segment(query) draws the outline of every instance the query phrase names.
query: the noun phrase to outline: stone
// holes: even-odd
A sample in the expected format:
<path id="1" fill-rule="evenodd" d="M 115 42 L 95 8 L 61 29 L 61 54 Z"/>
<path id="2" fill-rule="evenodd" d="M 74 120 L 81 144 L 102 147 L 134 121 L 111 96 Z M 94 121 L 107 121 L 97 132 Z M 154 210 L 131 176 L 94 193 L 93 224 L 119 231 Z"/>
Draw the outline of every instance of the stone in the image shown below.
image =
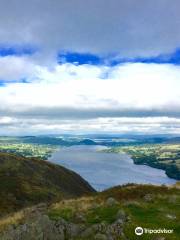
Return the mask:
<path id="1" fill-rule="evenodd" d="M 176 216 L 171 214 L 166 214 L 166 217 L 172 220 L 175 220 L 176 218 Z"/>
<path id="2" fill-rule="evenodd" d="M 118 237 L 123 235 L 123 232 L 122 225 L 117 223 L 115 223 L 111 224 L 110 226 L 108 226 L 106 234 L 112 236 L 110 235 L 114 235 Z"/>
<path id="3" fill-rule="evenodd" d="M 114 222 L 120 225 L 123 225 L 124 223 L 125 222 L 121 219 L 118 219 Z"/>
<path id="4" fill-rule="evenodd" d="M 74 217 L 75 222 L 80 223 L 85 223 L 86 221 L 86 219 L 84 215 L 79 213 L 76 213 Z"/>
<path id="5" fill-rule="evenodd" d="M 94 227 L 89 227 L 83 231 L 80 236 L 84 238 L 88 239 L 88 237 L 90 237 L 94 235 L 96 231 L 92 228 Z"/>
<path id="6" fill-rule="evenodd" d="M 95 230 L 96 229 L 97 232 L 104 233 L 106 232 L 108 226 L 107 223 L 103 222 L 100 222 L 102 223 L 92 226 Z M 95 228 L 95 226 L 96 226 L 96 227 Z"/>
<path id="7" fill-rule="evenodd" d="M 99 204 L 95 202 L 93 202 L 91 206 L 92 209 L 95 209 L 99 207 Z"/>
<path id="8" fill-rule="evenodd" d="M 109 235 L 107 236 L 107 240 L 115 240 L 115 238 L 113 236 Z"/>
<path id="9" fill-rule="evenodd" d="M 175 204 L 177 200 L 177 196 L 175 195 L 171 195 L 170 197 L 169 195 L 168 202 L 174 204 Z"/>
<path id="10" fill-rule="evenodd" d="M 118 202 L 113 198 L 111 197 L 107 199 L 106 202 L 107 207 L 108 206 L 112 206 L 117 204 Z"/>
<path id="11" fill-rule="evenodd" d="M 161 236 L 154 239 L 155 240 L 165 240 L 166 238 Z"/>
<path id="12" fill-rule="evenodd" d="M 153 197 L 152 194 L 146 194 L 143 199 L 147 202 L 152 202 L 153 201 Z"/>
<path id="13" fill-rule="evenodd" d="M 30 222 L 26 224 L 20 225 L 16 228 L 12 228 L 12 227 L 7 230 L 2 237 L 0 235 L 0 239 L 7 240 L 15 240 L 13 239 L 20 240 L 25 240 L 23 239 L 30 240 L 35 240 L 33 239 L 40 240 L 63 240 L 65 239 L 64 232 L 64 226 L 62 225 L 56 226 L 54 221 L 50 220 L 48 216 L 46 215 L 42 215 L 38 217 L 38 219 L 34 222 L 30 223 Z"/>
<path id="14" fill-rule="evenodd" d="M 96 234 L 94 239 L 97 240 L 108 240 L 107 236 L 104 234 L 98 233 Z"/>
<path id="15" fill-rule="evenodd" d="M 116 215 L 116 219 L 119 220 L 124 223 L 127 219 L 127 214 L 123 211 L 125 210 L 119 209 Z"/>
<path id="16" fill-rule="evenodd" d="M 81 229 L 79 225 L 72 223 L 70 223 L 66 225 L 66 234 L 68 238 L 68 239 L 73 238 L 79 235 L 81 231 Z"/>
<path id="17" fill-rule="evenodd" d="M 68 223 L 62 218 L 58 218 L 58 221 L 54 222 L 56 223 L 54 224 L 58 226 L 59 225 L 64 225 L 64 226 Z"/>

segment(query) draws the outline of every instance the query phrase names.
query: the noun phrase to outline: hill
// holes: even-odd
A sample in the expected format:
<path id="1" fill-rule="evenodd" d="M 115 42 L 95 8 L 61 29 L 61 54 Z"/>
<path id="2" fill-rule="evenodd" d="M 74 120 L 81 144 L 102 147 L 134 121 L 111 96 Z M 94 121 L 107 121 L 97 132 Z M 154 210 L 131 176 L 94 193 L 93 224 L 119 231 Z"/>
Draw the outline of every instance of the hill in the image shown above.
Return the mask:
<path id="1" fill-rule="evenodd" d="M 85 139 L 81 141 L 77 144 L 82 145 L 96 145 L 98 144 L 94 141 L 90 139 Z"/>
<path id="2" fill-rule="evenodd" d="M 32 240 L 36 239 L 43 240 L 65 240 L 69 239 L 76 240 L 125 240 L 129 239 L 133 240 L 138 239 L 134 232 L 136 226 L 140 226 L 144 229 L 165 229 L 173 231 L 172 234 L 162 233 L 157 234 L 153 233 L 146 233 L 139 237 L 143 240 L 180 240 L 180 185 L 178 184 L 170 187 L 164 186 L 142 185 L 132 184 L 110 188 L 102 192 L 97 192 L 84 180 L 77 174 L 64 168 L 36 158 L 27 158 L 5 153 L 0 153 L 0 235 L 0 239 L 5 240 L 12 240 L 16 239 L 23 240 Z"/>
<path id="3" fill-rule="evenodd" d="M 180 203 L 180 190 L 177 186 L 169 187 L 163 186 L 141 185 L 130 184 L 125 186 L 119 186 L 112 188 L 100 193 L 93 194 L 92 196 L 88 196 L 75 199 L 64 200 L 48 206 L 44 205 L 38 205 L 24 209 L 5 218 L 0 219 L 0 239 L 5 240 L 12 240 L 16 239 L 23 240 L 32 240 L 36 239 L 43 240 L 64 240 L 68 239 L 77 240 L 134 240 L 138 239 L 147 240 L 178 240 L 180 236 L 180 213 L 179 209 Z M 134 231 L 137 226 L 149 229 L 164 229 L 173 230 L 173 233 L 145 234 L 138 236 L 135 235 Z"/>
<path id="4" fill-rule="evenodd" d="M 79 197 L 83 195 L 91 193 L 95 191 L 89 184 L 76 173 L 58 165 L 53 164 L 36 158 L 27 158 L 8 153 L 0 153 L 0 215 L 31 205 L 36 204 L 42 202 L 50 202 L 55 200 L 59 200 L 69 198 L 74 198 Z"/>

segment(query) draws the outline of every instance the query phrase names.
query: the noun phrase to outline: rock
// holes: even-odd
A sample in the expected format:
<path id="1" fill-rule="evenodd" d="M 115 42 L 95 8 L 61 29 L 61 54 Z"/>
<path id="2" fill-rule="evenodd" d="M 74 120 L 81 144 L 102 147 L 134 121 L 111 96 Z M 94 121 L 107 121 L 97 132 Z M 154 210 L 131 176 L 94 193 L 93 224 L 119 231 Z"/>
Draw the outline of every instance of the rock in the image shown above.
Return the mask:
<path id="1" fill-rule="evenodd" d="M 124 223 L 125 222 L 121 219 L 118 219 L 114 222 L 120 225 L 123 225 Z"/>
<path id="2" fill-rule="evenodd" d="M 39 212 L 45 212 L 47 209 L 47 204 L 45 203 L 39 203 L 36 207 Z"/>
<path id="3" fill-rule="evenodd" d="M 107 240 L 114 240 L 116 239 L 112 237 L 114 236 L 109 236 L 111 235 L 107 236 Z"/>
<path id="4" fill-rule="evenodd" d="M 86 219 L 84 215 L 79 213 L 76 213 L 74 217 L 75 222 L 80 223 L 85 223 L 86 221 Z"/>
<path id="5" fill-rule="evenodd" d="M 105 233 L 107 230 L 108 225 L 104 222 L 101 222 L 101 223 L 94 226 L 93 227 L 95 230 L 96 228 L 96 231 L 101 233 Z M 95 228 L 95 226 L 96 226 L 96 227 Z"/>
<path id="6" fill-rule="evenodd" d="M 101 224 L 95 224 L 91 226 L 94 232 L 102 232 L 102 228 Z"/>
<path id="7" fill-rule="evenodd" d="M 175 220 L 176 218 L 176 216 L 171 214 L 166 214 L 166 217 L 172 220 Z"/>
<path id="8" fill-rule="evenodd" d="M 165 240 L 166 238 L 161 236 L 154 239 L 155 240 Z"/>
<path id="9" fill-rule="evenodd" d="M 91 206 L 92 209 L 95 209 L 99 207 L 99 204 L 95 202 L 93 202 Z"/>
<path id="10" fill-rule="evenodd" d="M 112 206 L 117 204 L 118 202 L 113 198 L 111 197 L 107 199 L 106 202 L 107 207 L 108 206 Z"/>
<path id="11" fill-rule="evenodd" d="M 109 225 L 107 229 L 106 234 L 109 236 L 114 236 L 118 237 L 123 235 L 123 232 L 122 225 L 117 223 L 112 223 L 114 224 Z"/>
<path id="12" fill-rule="evenodd" d="M 153 197 L 152 194 L 146 194 L 143 199 L 147 202 L 152 202 L 153 201 Z"/>
<path id="13" fill-rule="evenodd" d="M 170 203 L 174 203 L 172 204 L 176 203 L 177 199 L 177 196 L 175 195 L 171 195 L 173 196 L 169 196 L 168 201 Z"/>
<path id="14" fill-rule="evenodd" d="M 93 236 L 96 232 L 94 228 L 92 227 L 90 227 L 88 228 L 82 232 L 80 236 L 83 238 L 89 239 L 87 238 Z"/>
<path id="15" fill-rule="evenodd" d="M 45 240 L 53 239 L 56 240 L 64 240 L 64 230 L 63 226 L 58 228 L 56 226 L 54 221 L 50 220 L 48 216 L 44 215 L 42 217 L 38 219 L 39 220 L 30 226 L 31 228 L 32 238 L 31 238 L 32 240 L 34 236 L 37 236 L 37 239 L 42 240 L 40 239 Z M 26 239 L 25 236 L 24 239 Z"/>
<path id="16" fill-rule="evenodd" d="M 119 220 L 120 220 L 124 223 L 127 219 L 127 216 L 125 212 L 123 211 L 125 210 L 119 209 L 116 215 L 116 219 Z"/>
<path id="17" fill-rule="evenodd" d="M 97 240 L 107 240 L 108 239 L 106 235 L 104 234 L 98 233 L 96 234 L 94 239 Z"/>
<path id="18" fill-rule="evenodd" d="M 69 239 L 73 238 L 78 236 L 82 230 L 82 229 L 79 225 L 72 223 L 68 223 L 66 226 L 66 235 L 68 236 L 65 236 Z"/>
<path id="19" fill-rule="evenodd" d="M 7 240 L 15 240 L 13 239 L 20 240 L 35 240 L 33 239 L 40 240 L 63 240 L 65 239 L 64 232 L 64 226 L 62 225 L 57 227 L 55 224 L 55 222 L 50 220 L 48 216 L 44 215 L 40 215 L 37 220 L 31 223 L 30 222 L 26 224 L 20 225 L 16 228 L 9 228 L 4 234 L 0 236 L 0 239 Z"/>
<path id="20" fill-rule="evenodd" d="M 55 222 L 55 225 L 59 226 L 59 225 L 63 226 L 62 225 L 64 226 L 68 223 L 62 218 L 58 218 L 58 221 Z"/>

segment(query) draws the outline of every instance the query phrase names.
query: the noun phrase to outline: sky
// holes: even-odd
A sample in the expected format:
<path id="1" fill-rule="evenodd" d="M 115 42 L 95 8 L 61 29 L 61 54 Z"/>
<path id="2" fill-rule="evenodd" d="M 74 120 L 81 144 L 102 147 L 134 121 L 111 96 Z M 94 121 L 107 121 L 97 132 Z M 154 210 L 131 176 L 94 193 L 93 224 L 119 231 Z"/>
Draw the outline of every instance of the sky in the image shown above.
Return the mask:
<path id="1" fill-rule="evenodd" d="M 17 0 L 4 1 L 0 0 L 0 12 L 1 16 L 0 27 L 0 135 L 31 135 L 60 133 L 71 133 L 75 134 L 92 133 L 171 134 L 180 134 L 180 17 L 179 13 L 180 1 L 176 0 L 153 0 L 149 1 L 139 0 L 113 0 L 109 1 L 103 0 L 60 0 L 33 0 L 29 1 Z"/>

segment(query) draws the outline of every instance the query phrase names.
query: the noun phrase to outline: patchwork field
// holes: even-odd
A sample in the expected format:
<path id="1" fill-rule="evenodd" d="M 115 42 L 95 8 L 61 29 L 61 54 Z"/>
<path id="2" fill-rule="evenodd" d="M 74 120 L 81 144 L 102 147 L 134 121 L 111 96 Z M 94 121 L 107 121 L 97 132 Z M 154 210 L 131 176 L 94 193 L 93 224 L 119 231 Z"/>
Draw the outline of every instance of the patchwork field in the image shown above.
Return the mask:
<path id="1" fill-rule="evenodd" d="M 165 170 L 167 175 L 172 178 L 179 180 L 180 180 L 180 144 L 148 144 L 144 145 L 129 146 L 119 147 L 114 147 L 107 150 L 106 149 L 107 152 L 124 153 L 128 153 L 133 159 L 135 164 L 146 164 L 152 167 L 163 169 Z"/>

